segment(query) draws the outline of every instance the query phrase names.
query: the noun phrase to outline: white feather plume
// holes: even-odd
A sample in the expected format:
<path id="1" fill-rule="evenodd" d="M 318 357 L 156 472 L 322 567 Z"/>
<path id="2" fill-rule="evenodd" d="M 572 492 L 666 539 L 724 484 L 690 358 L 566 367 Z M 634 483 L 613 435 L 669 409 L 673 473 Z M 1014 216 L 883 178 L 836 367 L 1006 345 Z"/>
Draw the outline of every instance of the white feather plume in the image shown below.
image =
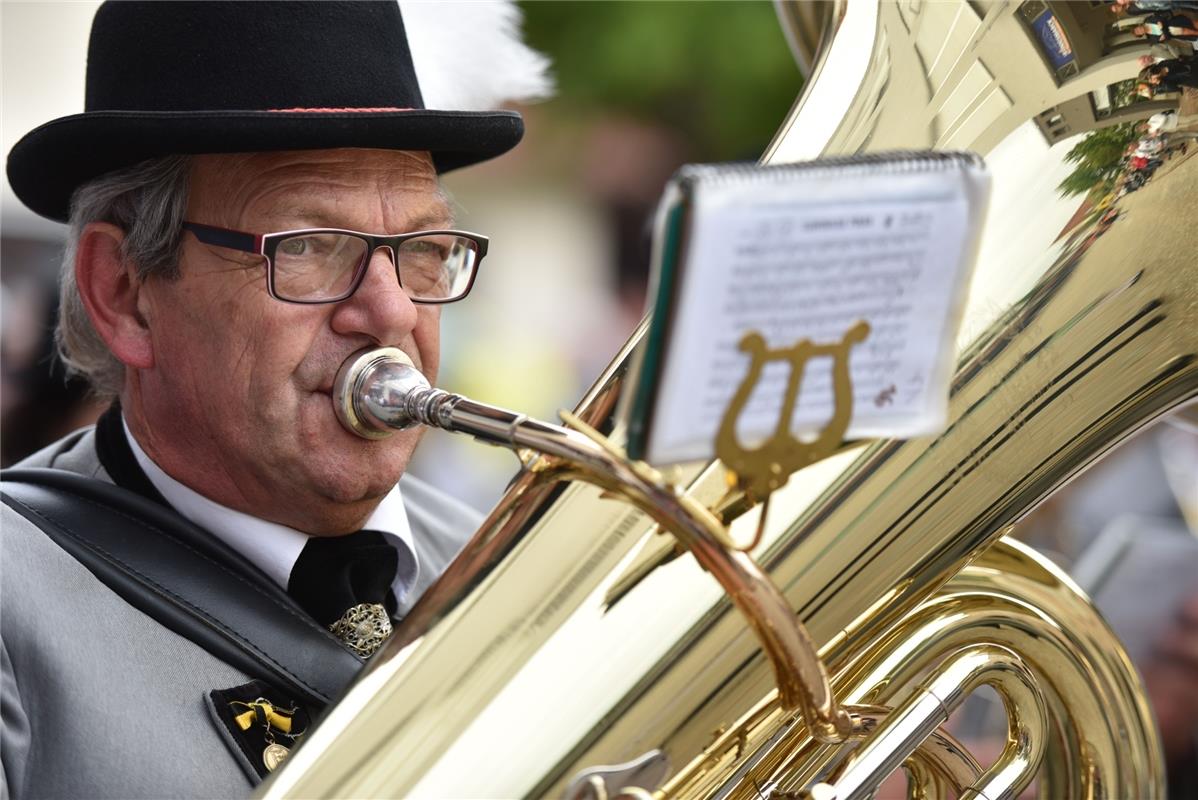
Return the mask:
<path id="1" fill-rule="evenodd" d="M 522 14 L 512 0 L 404 0 L 400 4 L 414 65 L 426 108 L 448 110 L 490 110 L 512 102 L 524 103 L 548 98 L 554 91 L 548 58 L 527 46 L 521 36 Z"/>

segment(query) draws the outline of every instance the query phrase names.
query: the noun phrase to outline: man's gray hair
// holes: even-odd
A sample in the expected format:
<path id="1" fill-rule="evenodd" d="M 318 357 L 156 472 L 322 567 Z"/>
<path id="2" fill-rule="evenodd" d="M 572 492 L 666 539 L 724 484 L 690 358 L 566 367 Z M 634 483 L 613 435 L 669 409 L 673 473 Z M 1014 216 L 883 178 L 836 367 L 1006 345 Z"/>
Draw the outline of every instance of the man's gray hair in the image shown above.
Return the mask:
<path id="1" fill-rule="evenodd" d="M 190 159 L 186 156 L 170 156 L 142 162 L 132 167 L 107 174 L 80 187 L 72 196 L 68 236 L 60 277 L 60 311 L 56 333 L 58 353 L 70 373 L 87 378 L 97 396 L 108 398 L 118 395 L 124 383 L 124 367 L 110 351 L 93 326 L 82 301 L 75 278 L 75 261 L 82 232 L 88 223 L 103 222 L 118 226 L 125 231 L 121 254 L 123 264 L 133 264 L 139 281 L 151 278 L 174 279 L 179 275 L 178 257 L 181 240 L 181 228 L 187 205 Z"/>

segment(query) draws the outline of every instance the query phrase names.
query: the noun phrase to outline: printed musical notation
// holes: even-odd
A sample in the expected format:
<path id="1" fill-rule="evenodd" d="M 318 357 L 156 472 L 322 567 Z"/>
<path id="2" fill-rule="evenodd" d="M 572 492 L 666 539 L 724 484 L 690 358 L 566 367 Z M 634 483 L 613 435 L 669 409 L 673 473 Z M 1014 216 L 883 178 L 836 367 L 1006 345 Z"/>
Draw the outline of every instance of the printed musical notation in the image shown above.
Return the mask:
<path id="1" fill-rule="evenodd" d="M 846 438 L 903 437 L 935 432 L 944 424 L 955 334 L 970 273 L 988 184 L 982 169 L 936 171 L 932 173 L 857 175 L 850 181 L 782 179 L 696 182 L 682 189 L 690 201 L 684 235 L 684 252 L 677 259 L 672 302 L 646 450 L 654 464 L 710 457 L 710 440 L 750 364 L 741 337 L 755 330 L 770 348 L 788 348 L 805 339 L 817 345 L 839 341 L 857 322 L 868 322 L 869 333 L 849 354 L 854 407 Z M 746 447 L 775 435 L 791 373 L 788 363 L 777 359 L 765 365 L 738 419 L 737 434 Z M 833 358 L 816 355 L 804 364 L 790 430 L 800 439 L 816 436 L 827 425 L 834 409 Z"/>
<path id="2" fill-rule="evenodd" d="M 881 407 L 891 420 L 896 413 L 920 414 L 926 381 L 901 379 L 924 371 L 929 348 L 938 346 L 921 320 L 945 318 L 947 299 L 935 286 L 945 278 L 934 251 L 942 243 L 935 227 L 944 199 L 856 208 L 852 206 L 824 209 L 771 207 L 727 242 L 726 286 L 714 288 L 723 299 L 717 318 L 711 366 L 700 402 L 705 413 L 717 418 L 728 404 L 730 375 L 744 373 L 744 358 L 737 347 L 737 331 L 757 329 L 775 347 L 806 337 L 816 342 L 836 341 L 856 319 L 868 320 L 872 329 L 867 340 L 853 350 L 851 365 L 855 406 L 863 407 L 890 386 L 895 387 Z M 792 424 L 799 435 L 819 428 L 832 411 L 830 358 L 816 359 L 807 367 L 800 389 L 801 401 Z M 747 409 L 750 428 L 758 417 L 768 425 L 777 419 L 779 400 L 789 376 L 780 368 L 765 375 Z M 864 409 L 855 415 L 856 428 L 862 427 Z"/>

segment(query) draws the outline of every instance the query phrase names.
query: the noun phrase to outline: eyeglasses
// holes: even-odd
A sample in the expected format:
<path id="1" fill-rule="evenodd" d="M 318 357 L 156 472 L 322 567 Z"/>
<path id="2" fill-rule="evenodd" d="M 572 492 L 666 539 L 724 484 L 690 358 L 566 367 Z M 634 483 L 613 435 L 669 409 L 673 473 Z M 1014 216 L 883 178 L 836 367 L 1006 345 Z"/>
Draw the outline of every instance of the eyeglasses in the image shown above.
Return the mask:
<path id="1" fill-rule="evenodd" d="M 478 265 L 487 252 L 488 238 L 478 234 L 453 230 L 420 231 L 393 236 L 375 235 L 340 229 L 306 229 L 264 234 L 256 234 L 184 221 L 182 228 L 191 232 L 203 243 L 263 256 L 267 264 L 267 289 L 272 297 L 285 302 L 305 304 L 335 303 L 351 296 L 361 284 L 371 257 L 378 248 L 390 250 L 399 284 L 414 303 L 441 304 L 460 300 L 468 294 L 476 277 Z"/>

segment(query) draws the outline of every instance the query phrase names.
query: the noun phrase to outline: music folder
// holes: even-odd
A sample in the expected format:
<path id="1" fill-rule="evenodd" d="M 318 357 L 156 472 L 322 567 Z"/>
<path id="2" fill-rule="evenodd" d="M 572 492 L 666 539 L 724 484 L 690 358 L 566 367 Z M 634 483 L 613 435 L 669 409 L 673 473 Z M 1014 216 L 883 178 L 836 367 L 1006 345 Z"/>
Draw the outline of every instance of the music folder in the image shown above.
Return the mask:
<path id="1" fill-rule="evenodd" d="M 829 425 L 836 407 L 837 368 L 847 368 L 853 398 L 844 438 L 907 437 L 935 433 L 945 425 L 955 343 L 989 194 L 989 177 L 981 158 L 968 152 L 901 151 L 775 166 L 740 164 L 685 165 L 668 184 L 656 216 L 650 298 L 651 321 L 623 390 L 620 417 L 626 424 L 628 455 L 659 465 L 711 459 L 722 421 L 735 400 L 735 435 L 746 448 L 776 436 L 783 427 L 798 441 L 812 438 Z"/>

